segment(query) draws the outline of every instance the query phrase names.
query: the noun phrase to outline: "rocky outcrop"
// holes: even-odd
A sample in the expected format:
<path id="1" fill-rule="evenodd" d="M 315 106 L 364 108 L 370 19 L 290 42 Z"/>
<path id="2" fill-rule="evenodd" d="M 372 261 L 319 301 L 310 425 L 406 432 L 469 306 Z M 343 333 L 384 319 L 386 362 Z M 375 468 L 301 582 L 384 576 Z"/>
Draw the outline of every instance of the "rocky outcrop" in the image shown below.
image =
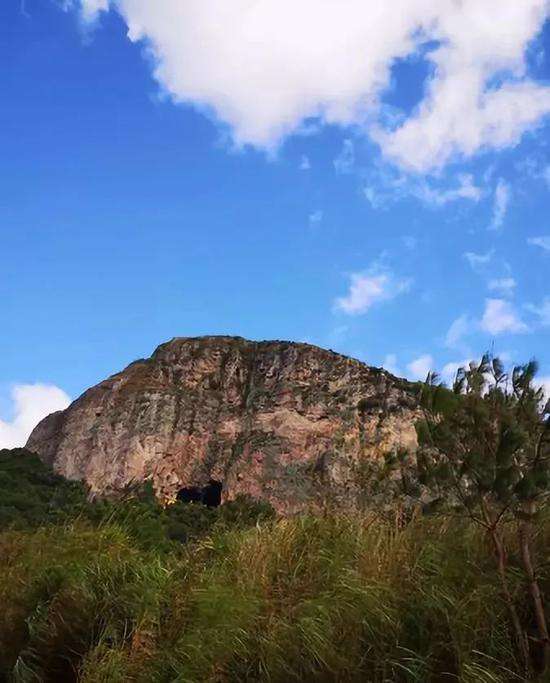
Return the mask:
<path id="1" fill-rule="evenodd" d="M 367 465 L 400 448 L 414 449 L 416 442 L 414 423 L 418 412 L 408 384 L 381 369 L 371 368 L 356 360 L 307 344 L 275 341 L 255 342 L 233 337 L 177 338 L 158 347 L 150 358 L 138 361 L 87 391 L 64 411 L 47 416 L 33 431 L 26 446 L 66 478 L 86 481 L 93 495 L 114 493 L 140 481 L 151 480 L 159 499 L 169 502 L 184 488 L 206 486 L 210 480 L 222 484 L 222 499 L 228 500 L 243 492 L 270 501 L 280 512 L 291 513 L 330 498 L 340 504 L 355 505 L 362 493 L 362 472 Z"/>

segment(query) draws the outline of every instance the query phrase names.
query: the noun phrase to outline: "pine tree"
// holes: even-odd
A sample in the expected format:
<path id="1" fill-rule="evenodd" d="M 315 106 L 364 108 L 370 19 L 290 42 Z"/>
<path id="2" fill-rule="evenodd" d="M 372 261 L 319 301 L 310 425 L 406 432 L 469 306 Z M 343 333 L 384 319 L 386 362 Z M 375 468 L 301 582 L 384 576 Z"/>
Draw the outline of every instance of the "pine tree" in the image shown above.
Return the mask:
<path id="1" fill-rule="evenodd" d="M 550 489 L 550 402 L 544 404 L 542 390 L 535 385 L 537 366 L 535 361 L 516 367 L 507 375 L 501 361 L 486 354 L 481 361 L 459 369 L 452 390 L 447 389 L 434 373 L 430 373 L 421 388 L 420 399 L 424 417 L 417 425 L 419 447 L 416 456 L 416 475 L 425 495 L 429 494 L 432 507 L 442 505 L 460 512 L 485 529 L 495 552 L 496 566 L 518 645 L 526 666 L 530 668 L 529 644 L 524 632 L 507 579 L 507 555 L 503 533 L 504 525 L 516 525 L 519 554 L 527 580 L 537 626 L 537 639 L 542 657 L 542 668 L 546 670 L 550 659 L 550 644 L 544 606 L 533 559 L 534 523 L 538 512 L 546 500 Z"/>

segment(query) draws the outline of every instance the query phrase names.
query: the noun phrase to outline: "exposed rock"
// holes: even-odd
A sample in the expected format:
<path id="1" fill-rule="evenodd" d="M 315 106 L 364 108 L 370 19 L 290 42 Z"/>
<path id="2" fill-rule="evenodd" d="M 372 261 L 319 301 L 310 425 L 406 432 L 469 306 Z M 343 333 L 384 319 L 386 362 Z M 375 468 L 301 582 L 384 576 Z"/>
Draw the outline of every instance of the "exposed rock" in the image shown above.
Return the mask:
<path id="1" fill-rule="evenodd" d="M 415 449 L 417 408 L 407 383 L 381 369 L 370 368 L 359 361 L 306 344 L 275 341 L 255 342 L 233 337 L 177 338 L 158 347 L 149 360 L 139 360 L 84 393 L 64 411 L 47 416 L 33 431 L 26 446 L 68 479 L 85 480 L 93 495 L 109 494 L 150 478 L 158 497 L 164 501 L 174 500 L 181 488 L 205 486 L 210 480 L 223 484 L 222 501 L 243 493 L 269 500 L 281 513 L 295 512 L 329 497 L 339 504 L 353 505 L 360 499 L 362 466 L 400 448 Z"/>

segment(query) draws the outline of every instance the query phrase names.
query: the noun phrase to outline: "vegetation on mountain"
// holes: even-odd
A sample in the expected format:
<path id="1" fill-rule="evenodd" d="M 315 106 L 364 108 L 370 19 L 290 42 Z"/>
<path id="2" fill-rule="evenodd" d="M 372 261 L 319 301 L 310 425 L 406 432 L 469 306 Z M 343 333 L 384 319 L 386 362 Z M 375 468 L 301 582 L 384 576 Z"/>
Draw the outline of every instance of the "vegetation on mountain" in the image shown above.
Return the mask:
<path id="1" fill-rule="evenodd" d="M 328 502 L 319 514 L 277 517 L 269 505 L 245 497 L 214 507 L 180 501 L 163 508 L 143 485 L 114 499 L 88 500 L 86 487 L 56 476 L 34 456 L 23 450 L 0 453 L 0 681 L 148 682 L 303 681 L 441 682 L 488 683 L 548 679 L 545 597 L 550 596 L 550 515 L 545 504 L 548 492 L 549 412 L 534 381 L 537 366 L 531 362 L 506 374 L 499 360 L 487 357 L 459 371 L 451 390 L 431 374 L 418 390 L 423 417 L 418 422 L 419 447 L 417 453 L 394 452 L 364 473 L 364 487 L 373 487 L 372 505 L 353 511 Z M 379 506 L 384 489 L 394 502 Z"/>

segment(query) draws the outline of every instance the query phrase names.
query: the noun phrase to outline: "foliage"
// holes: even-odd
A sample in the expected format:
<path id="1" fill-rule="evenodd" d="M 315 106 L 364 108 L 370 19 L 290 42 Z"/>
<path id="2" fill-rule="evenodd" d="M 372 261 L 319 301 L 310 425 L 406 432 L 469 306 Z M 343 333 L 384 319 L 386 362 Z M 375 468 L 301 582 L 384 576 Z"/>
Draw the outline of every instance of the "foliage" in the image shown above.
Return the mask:
<path id="1" fill-rule="evenodd" d="M 86 490 L 81 484 L 70 482 L 55 474 L 35 455 L 23 449 L 0 450 L 0 529 L 15 525 L 19 527 L 63 520 L 65 518 L 77 515 L 86 505 Z"/>
<path id="2" fill-rule="evenodd" d="M 534 521 L 550 491 L 550 403 L 544 403 L 543 390 L 535 385 L 537 366 L 534 361 L 515 367 L 507 374 L 500 360 L 487 354 L 480 361 L 458 370 L 452 391 L 443 386 L 432 372 L 420 390 L 420 401 L 425 416 L 417 426 L 419 448 L 416 454 L 416 473 L 421 492 L 429 495 L 431 509 L 438 503 L 462 511 L 472 522 L 485 530 L 495 552 L 496 566 L 516 637 L 516 644 L 524 659 L 527 672 L 538 658 L 537 666 L 544 672 L 550 661 L 550 643 L 544 606 L 534 564 Z M 509 523 L 516 526 L 517 548 L 531 597 L 535 628 L 529 641 L 518 615 L 518 607 L 508 584 L 508 550 L 504 541 L 502 528 Z M 542 653 L 532 654 L 538 648 Z"/>
<path id="3" fill-rule="evenodd" d="M 76 519 L 85 520 L 96 526 L 115 523 L 125 530 L 135 545 L 146 550 L 153 549 L 166 552 L 173 548 L 175 543 L 185 543 L 204 536 L 213 528 L 222 528 L 227 526 L 244 528 L 270 518 L 274 515 L 273 508 L 268 504 L 243 495 L 213 510 L 201 504 L 184 504 L 179 502 L 164 508 L 156 501 L 150 483 L 129 489 L 122 497 L 89 501 L 85 487 L 80 482 L 70 482 L 56 475 L 33 454 L 23 449 L 0 450 L 0 530 L 11 528 L 23 529 L 51 523 L 63 523 Z"/>
<path id="4" fill-rule="evenodd" d="M 7 531 L 0 535 L 0 602 L 5 608 L 0 615 L 0 675 L 15 681 L 82 681 L 88 683 L 127 681 L 230 681 L 427 681 L 459 680 L 469 683 L 522 680 L 521 666 L 514 655 L 508 621 L 481 532 L 464 521 L 417 517 L 402 529 L 374 516 L 329 515 L 267 521 L 248 528 L 213 527 L 209 535 L 170 554 L 141 548 L 117 521 L 95 527 L 87 521 L 23 531 Z M 550 520 L 538 521 L 540 533 L 550 540 Z M 543 573 L 543 586 L 550 589 L 550 577 Z"/>
<path id="5" fill-rule="evenodd" d="M 420 397 L 425 416 L 417 428 L 421 447 L 418 454 L 419 480 L 433 491 L 441 491 L 446 497 L 451 490 L 455 501 L 472 513 L 485 517 L 483 508 L 488 505 L 499 515 L 523 511 L 527 501 L 539 501 L 548 496 L 550 477 L 550 404 L 543 404 L 543 389 L 534 387 L 533 382 L 537 367 L 534 361 L 514 368 L 510 375 L 506 374 L 500 359 L 486 356 L 479 362 L 458 370 L 452 392 L 437 382 L 437 376 L 431 374 L 421 391 Z"/>

